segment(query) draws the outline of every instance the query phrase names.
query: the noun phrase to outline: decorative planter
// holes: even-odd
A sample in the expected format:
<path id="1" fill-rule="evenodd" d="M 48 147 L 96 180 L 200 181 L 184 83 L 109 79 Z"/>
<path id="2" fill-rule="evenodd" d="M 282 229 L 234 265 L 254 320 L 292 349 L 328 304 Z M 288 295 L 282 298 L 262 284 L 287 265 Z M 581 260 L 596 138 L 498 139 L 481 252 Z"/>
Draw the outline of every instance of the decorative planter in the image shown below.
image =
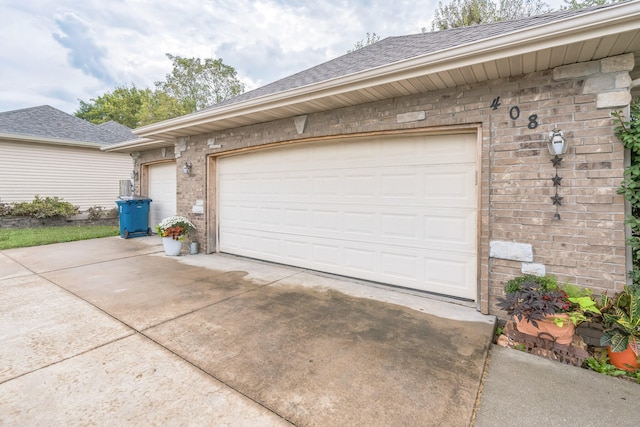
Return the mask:
<path id="1" fill-rule="evenodd" d="M 163 244 L 166 255 L 171 256 L 176 256 L 180 254 L 182 247 L 182 240 L 176 240 L 170 237 L 163 237 Z"/>
<path id="2" fill-rule="evenodd" d="M 524 318 L 520 322 L 516 316 L 514 316 L 514 321 L 518 330 L 519 331 L 526 334 L 550 340 L 554 339 L 557 344 L 571 345 L 575 331 L 575 326 L 566 314 L 557 314 L 553 316 L 549 316 L 543 320 L 537 320 L 538 327 L 537 328 L 530 322 Z M 553 320 L 554 317 L 564 318 L 564 322 L 562 327 L 558 326 Z"/>
<path id="3" fill-rule="evenodd" d="M 607 350 L 610 362 L 619 369 L 623 369 L 629 371 L 633 371 L 640 367 L 638 363 L 638 358 L 633 351 L 629 345 L 626 349 L 620 352 L 615 352 L 611 351 L 610 345 Z"/>

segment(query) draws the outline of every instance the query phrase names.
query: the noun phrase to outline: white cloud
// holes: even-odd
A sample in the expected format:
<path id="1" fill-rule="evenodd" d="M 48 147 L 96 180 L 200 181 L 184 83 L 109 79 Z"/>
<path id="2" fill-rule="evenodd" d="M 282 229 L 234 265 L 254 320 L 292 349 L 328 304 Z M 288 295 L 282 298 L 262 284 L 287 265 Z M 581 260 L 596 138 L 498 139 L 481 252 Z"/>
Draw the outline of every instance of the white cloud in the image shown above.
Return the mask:
<path id="1" fill-rule="evenodd" d="M 107 83 L 114 83 L 110 72 L 110 68 L 106 62 L 106 49 L 101 46 L 91 25 L 73 13 L 63 13 L 65 14 L 55 16 L 54 20 L 59 31 L 53 33 L 53 38 L 61 45 L 68 50 L 68 56 L 69 62 L 72 67 L 80 70 L 85 74 Z"/>

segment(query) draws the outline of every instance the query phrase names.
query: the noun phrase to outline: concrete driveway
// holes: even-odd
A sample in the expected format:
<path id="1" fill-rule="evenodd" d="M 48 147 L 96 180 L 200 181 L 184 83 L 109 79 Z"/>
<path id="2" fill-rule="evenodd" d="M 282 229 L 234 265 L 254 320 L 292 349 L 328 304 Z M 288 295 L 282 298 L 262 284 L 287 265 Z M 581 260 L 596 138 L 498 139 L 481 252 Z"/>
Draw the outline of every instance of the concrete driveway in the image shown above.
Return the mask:
<path id="1" fill-rule="evenodd" d="M 125 240 L 120 237 L 0 251 L 0 425 L 109 425 L 358 426 L 468 426 L 472 417 L 495 322 L 493 316 L 482 316 L 471 307 L 448 303 L 413 293 L 225 255 L 164 256 L 159 237 L 145 237 Z"/>

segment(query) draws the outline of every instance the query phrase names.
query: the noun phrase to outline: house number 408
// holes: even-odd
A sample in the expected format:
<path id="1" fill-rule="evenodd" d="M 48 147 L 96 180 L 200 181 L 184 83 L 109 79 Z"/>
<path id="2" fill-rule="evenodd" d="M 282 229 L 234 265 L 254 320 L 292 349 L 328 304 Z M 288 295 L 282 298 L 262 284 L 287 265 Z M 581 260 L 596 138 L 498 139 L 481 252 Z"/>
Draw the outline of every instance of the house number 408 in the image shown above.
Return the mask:
<path id="1" fill-rule="evenodd" d="M 533 129 L 537 128 L 538 124 L 537 120 L 538 118 L 537 114 L 531 114 L 528 118 L 529 122 L 527 125 L 528 129 Z M 509 111 L 509 115 L 512 120 L 517 120 L 520 116 L 520 110 L 518 106 L 512 106 Z M 492 102 L 490 106 L 493 110 L 497 110 L 500 105 L 500 97 L 496 97 Z"/>

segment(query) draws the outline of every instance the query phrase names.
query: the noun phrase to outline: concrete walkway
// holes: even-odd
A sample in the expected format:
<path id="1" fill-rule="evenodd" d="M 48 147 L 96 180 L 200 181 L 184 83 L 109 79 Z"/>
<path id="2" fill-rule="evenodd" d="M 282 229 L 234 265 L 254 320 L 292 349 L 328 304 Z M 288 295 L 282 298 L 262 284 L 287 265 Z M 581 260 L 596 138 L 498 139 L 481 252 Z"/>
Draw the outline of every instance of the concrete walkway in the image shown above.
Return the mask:
<path id="1" fill-rule="evenodd" d="M 492 316 L 482 316 L 474 309 L 383 287 L 225 255 L 165 256 L 157 236 L 124 240 L 119 237 L 0 251 L 0 425 L 132 425 L 136 426 L 199 425 L 266 426 L 286 425 L 351 426 L 467 426 L 472 419 L 495 321 Z"/>

